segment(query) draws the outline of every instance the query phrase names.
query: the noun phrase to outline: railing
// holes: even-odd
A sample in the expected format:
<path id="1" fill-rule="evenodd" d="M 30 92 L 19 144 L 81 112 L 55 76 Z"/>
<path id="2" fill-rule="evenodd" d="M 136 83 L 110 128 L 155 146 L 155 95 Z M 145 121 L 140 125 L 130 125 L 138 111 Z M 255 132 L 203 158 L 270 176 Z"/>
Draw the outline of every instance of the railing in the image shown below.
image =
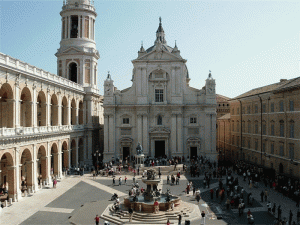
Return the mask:
<path id="1" fill-rule="evenodd" d="M 81 8 L 90 10 L 95 11 L 95 7 L 93 5 L 81 4 L 68 4 L 68 1 L 67 4 L 62 7 L 63 10 L 78 8 Z"/>
<path id="2" fill-rule="evenodd" d="M 67 79 L 50 73 L 39 68 L 37 68 L 24 62 L 20 61 L 2 53 L 0 53 L 0 63 L 2 63 L 8 66 L 10 66 L 23 71 L 31 73 L 35 75 L 44 79 L 47 79 L 53 82 L 53 81 L 57 83 L 71 87 L 78 90 L 79 91 L 84 91 L 84 89 L 82 85 L 78 84 Z"/>
<path id="3" fill-rule="evenodd" d="M 75 131 L 84 130 L 84 125 L 64 125 L 60 126 L 49 126 L 31 127 L 10 128 L 5 128 L 7 127 L 0 128 L 0 137 L 19 136 L 23 135 L 38 134 L 47 133 L 58 132 Z"/>

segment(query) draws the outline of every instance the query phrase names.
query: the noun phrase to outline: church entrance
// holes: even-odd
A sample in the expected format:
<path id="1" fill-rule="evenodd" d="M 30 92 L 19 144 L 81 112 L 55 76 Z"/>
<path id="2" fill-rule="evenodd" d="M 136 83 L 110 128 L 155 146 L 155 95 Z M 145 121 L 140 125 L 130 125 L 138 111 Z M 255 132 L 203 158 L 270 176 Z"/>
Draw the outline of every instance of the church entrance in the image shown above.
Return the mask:
<path id="1" fill-rule="evenodd" d="M 155 158 L 162 157 L 166 156 L 165 155 L 165 141 L 155 141 Z"/>
<path id="2" fill-rule="evenodd" d="M 196 159 L 197 157 L 197 147 L 190 147 L 190 158 L 192 159 Z"/>
<path id="3" fill-rule="evenodd" d="M 130 148 L 128 147 L 123 147 L 123 161 L 127 160 L 126 159 L 126 158 L 129 159 L 130 152 Z"/>

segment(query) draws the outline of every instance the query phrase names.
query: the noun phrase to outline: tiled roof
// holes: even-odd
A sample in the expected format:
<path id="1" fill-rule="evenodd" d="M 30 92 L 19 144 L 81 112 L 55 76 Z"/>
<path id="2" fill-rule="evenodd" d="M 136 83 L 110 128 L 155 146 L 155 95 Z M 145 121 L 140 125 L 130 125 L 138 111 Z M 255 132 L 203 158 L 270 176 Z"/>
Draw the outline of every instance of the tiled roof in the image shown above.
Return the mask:
<path id="1" fill-rule="evenodd" d="M 221 119 L 227 120 L 225 119 L 230 119 L 230 113 L 228 113 L 223 116 L 219 118 L 217 119 L 219 120 L 223 120 Z"/>
<path id="2" fill-rule="evenodd" d="M 253 89 L 232 99 L 233 100 L 247 97 L 264 93 L 274 91 L 280 87 L 290 82 L 290 80 L 283 80 L 283 81 L 276 83 L 261 87 Z"/>
<path id="3" fill-rule="evenodd" d="M 283 85 L 279 87 L 275 90 L 274 89 L 274 93 L 282 92 L 288 90 L 298 88 L 300 88 L 300 77 L 296 77 L 298 78 L 291 79 Z"/>
<path id="4" fill-rule="evenodd" d="M 230 100 L 230 98 L 219 94 L 216 94 L 216 101 L 219 102 L 226 102 Z"/>

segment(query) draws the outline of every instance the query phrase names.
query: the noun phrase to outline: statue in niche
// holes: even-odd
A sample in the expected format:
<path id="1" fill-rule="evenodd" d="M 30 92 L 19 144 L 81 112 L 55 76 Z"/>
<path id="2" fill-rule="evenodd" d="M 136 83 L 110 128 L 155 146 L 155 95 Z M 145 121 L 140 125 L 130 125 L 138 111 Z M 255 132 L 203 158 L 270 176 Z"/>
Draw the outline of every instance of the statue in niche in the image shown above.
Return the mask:
<path id="1" fill-rule="evenodd" d="M 143 152 L 143 151 L 142 147 L 140 143 L 139 142 L 136 148 L 137 155 L 141 155 Z"/>

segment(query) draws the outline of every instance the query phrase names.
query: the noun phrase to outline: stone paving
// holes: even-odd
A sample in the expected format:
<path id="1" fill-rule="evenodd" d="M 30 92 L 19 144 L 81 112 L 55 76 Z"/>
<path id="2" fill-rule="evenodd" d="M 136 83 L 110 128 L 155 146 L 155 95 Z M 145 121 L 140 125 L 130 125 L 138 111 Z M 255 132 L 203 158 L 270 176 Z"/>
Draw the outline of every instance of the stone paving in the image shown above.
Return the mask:
<path id="1" fill-rule="evenodd" d="M 4 208 L 0 210 L 1 217 L 0 224 L 69 224 L 77 218 L 81 219 L 81 224 L 94 224 L 94 218 L 96 214 L 100 215 L 111 202 L 110 199 L 113 193 L 117 193 L 121 196 L 127 196 L 132 184 L 132 176 L 128 175 L 127 185 L 124 185 L 124 176 L 122 174 L 123 181 L 123 185 L 118 185 L 118 175 L 116 178 L 116 185 L 112 185 L 112 177 L 98 177 L 94 181 L 90 175 L 87 174 L 83 176 L 68 176 L 58 183 L 57 188 L 42 189 L 30 197 L 23 198 L 9 207 Z M 180 196 L 182 200 L 196 205 L 197 203 L 191 191 L 188 196 L 184 191 L 186 187 L 187 181 L 192 181 L 196 187 L 200 187 L 202 198 L 198 206 L 200 211 L 205 210 L 207 215 L 206 224 L 247 224 L 246 213 L 248 207 L 247 203 L 245 213 L 239 218 L 237 209 L 226 210 L 224 202 L 227 196 L 226 195 L 224 201 L 220 203 L 220 199 L 216 200 L 215 195 L 213 200 L 210 199 L 209 189 L 205 189 L 202 182 L 204 175 L 194 178 L 182 176 L 179 185 L 173 185 L 167 184 L 166 175 L 162 176 L 163 182 L 161 186 L 164 193 L 169 188 L 173 194 Z M 261 190 L 266 188 L 261 184 L 256 188 L 249 189 L 247 182 L 244 182 L 239 175 L 239 185 L 244 187 L 246 193 L 251 192 L 255 200 L 254 205 L 250 208 L 255 220 L 255 224 L 274 224 L 275 217 L 266 211 L 266 202 L 260 203 L 260 195 Z M 283 212 L 282 218 L 284 217 L 288 218 L 288 214 L 290 209 L 292 210 L 294 215 L 293 219 L 296 221 L 297 208 L 295 202 L 281 194 L 267 188 L 269 195 L 268 199 L 272 202 L 282 206 Z M 218 187 L 218 180 L 214 179 L 211 183 L 210 188 L 214 188 Z M 145 187 L 141 180 L 141 176 L 137 176 L 137 180 L 141 187 Z M 201 220 L 194 220 L 191 224 L 199 225 Z M 216 215 L 222 215 L 221 221 L 216 219 Z M 84 205 L 88 210 L 82 210 Z M 100 224 L 104 223 L 103 219 Z"/>

